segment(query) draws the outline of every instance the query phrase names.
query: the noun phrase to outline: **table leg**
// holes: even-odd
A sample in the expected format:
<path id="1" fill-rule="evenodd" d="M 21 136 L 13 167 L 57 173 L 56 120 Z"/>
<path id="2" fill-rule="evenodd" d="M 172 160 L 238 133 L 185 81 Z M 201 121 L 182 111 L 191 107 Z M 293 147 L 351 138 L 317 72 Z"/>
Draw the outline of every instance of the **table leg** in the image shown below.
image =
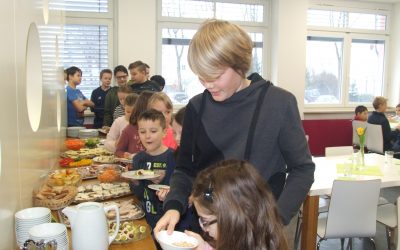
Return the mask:
<path id="1" fill-rule="evenodd" d="M 307 250 L 316 249 L 317 229 L 318 218 L 319 200 L 319 196 L 310 196 L 308 195 L 303 205 L 303 209 L 301 239 L 301 250 Z"/>

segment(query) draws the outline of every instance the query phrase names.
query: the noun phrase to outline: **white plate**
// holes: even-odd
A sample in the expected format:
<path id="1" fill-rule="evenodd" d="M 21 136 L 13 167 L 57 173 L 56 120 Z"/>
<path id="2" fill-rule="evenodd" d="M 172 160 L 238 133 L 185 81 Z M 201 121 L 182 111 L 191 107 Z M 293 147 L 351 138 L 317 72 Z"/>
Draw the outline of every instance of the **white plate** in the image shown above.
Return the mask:
<path id="1" fill-rule="evenodd" d="M 149 188 L 156 191 L 160 191 L 162 189 L 169 189 L 171 188 L 167 185 L 155 184 L 151 184 L 147 186 L 149 187 L 147 188 Z"/>
<path id="2" fill-rule="evenodd" d="M 99 132 L 103 134 L 108 134 L 107 130 L 103 129 L 98 129 Z"/>
<path id="3" fill-rule="evenodd" d="M 96 158 L 95 156 L 92 160 L 95 162 L 102 163 L 115 163 L 116 161 L 116 159 L 112 156 L 98 156 Z"/>
<path id="4" fill-rule="evenodd" d="M 115 161 L 123 163 L 132 163 L 132 159 L 122 158 L 115 158 Z"/>
<path id="5" fill-rule="evenodd" d="M 138 171 L 129 171 L 127 172 L 123 172 L 121 175 L 122 177 L 136 180 L 153 179 L 159 177 L 160 175 L 161 174 L 147 175 L 137 175 L 136 172 Z"/>

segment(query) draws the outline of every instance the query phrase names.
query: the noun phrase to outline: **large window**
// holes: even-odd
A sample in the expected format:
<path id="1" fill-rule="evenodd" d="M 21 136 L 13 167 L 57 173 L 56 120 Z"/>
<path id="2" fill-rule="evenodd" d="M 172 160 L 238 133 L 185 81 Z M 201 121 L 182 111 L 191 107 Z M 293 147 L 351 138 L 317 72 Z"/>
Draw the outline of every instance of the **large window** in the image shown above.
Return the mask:
<path id="1" fill-rule="evenodd" d="M 109 68 L 112 63 L 111 47 L 112 33 L 112 14 L 111 9 L 112 0 L 88 0 L 84 1 L 64 0 L 55 0 L 49 2 L 49 9 L 64 10 L 66 14 L 66 23 L 60 30 L 60 26 L 48 25 L 44 25 L 39 27 L 43 57 L 43 67 L 45 80 L 53 77 L 46 74 L 46 68 L 53 66 L 56 61 L 65 69 L 71 66 L 76 66 L 82 69 L 82 82 L 78 87 L 84 94 L 88 98 L 90 98 L 92 91 L 99 86 L 99 74 L 102 69 Z M 56 47 L 59 49 L 59 54 L 55 55 Z"/>
<path id="2" fill-rule="evenodd" d="M 186 104 L 190 98 L 204 90 L 198 79 L 190 69 L 187 60 L 188 47 L 191 39 L 196 32 L 200 24 L 208 18 L 217 18 L 236 22 L 247 31 L 254 42 L 252 72 L 257 72 L 262 74 L 265 67 L 265 60 L 263 59 L 265 47 L 265 36 L 267 24 L 266 19 L 267 5 L 261 1 L 237 1 L 233 2 L 221 1 L 212 1 L 206 0 L 202 1 L 176 0 L 159 0 L 160 10 L 158 24 L 161 44 L 159 53 L 161 73 L 166 80 L 165 92 L 169 95 L 174 104 Z"/>
<path id="3" fill-rule="evenodd" d="M 306 105 L 322 105 L 353 106 L 363 103 L 370 104 L 375 96 L 384 95 L 385 71 L 385 61 L 387 37 L 387 26 L 388 14 L 383 12 L 357 13 L 359 12 L 319 9 L 309 9 L 308 16 L 309 35 L 307 39 L 306 58 L 306 81 L 304 101 Z"/>

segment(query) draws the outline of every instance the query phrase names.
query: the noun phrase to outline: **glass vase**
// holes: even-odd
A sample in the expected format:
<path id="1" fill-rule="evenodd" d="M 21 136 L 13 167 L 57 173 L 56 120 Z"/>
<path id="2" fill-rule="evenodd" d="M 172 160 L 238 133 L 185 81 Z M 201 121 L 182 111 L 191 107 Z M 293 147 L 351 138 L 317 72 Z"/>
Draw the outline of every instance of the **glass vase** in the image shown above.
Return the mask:
<path id="1" fill-rule="evenodd" d="M 359 168 L 363 168 L 365 165 L 364 152 L 365 154 L 365 147 L 362 143 L 360 146 L 359 154 L 360 153 L 359 157 L 359 161 L 358 166 Z"/>

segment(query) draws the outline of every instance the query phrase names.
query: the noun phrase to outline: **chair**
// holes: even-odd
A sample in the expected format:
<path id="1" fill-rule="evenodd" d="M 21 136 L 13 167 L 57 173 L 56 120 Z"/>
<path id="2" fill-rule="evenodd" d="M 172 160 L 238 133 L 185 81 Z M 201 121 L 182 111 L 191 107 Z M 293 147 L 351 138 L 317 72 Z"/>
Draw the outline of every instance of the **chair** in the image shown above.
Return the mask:
<path id="1" fill-rule="evenodd" d="M 354 120 L 352 122 L 353 137 L 352 142 L 353 140 L 353 145 L 359 145 L 359 138 L 357 132 L 357 128 L 361 127 L 366 128 L 367 126 L 367 122 Z"/>
<path id="2" fill-rule="evenodd" d="M 381 125 L 379 125 L 367 123 L 366 138 L 366 145 L 369 151 L 381 154 L 385 153 L 384 152 L 384 145 L 382 129 Z"/>
<path id="3" fill-rule="evenodd" d="M 335 147 L 326 147 L 325 150 L 325 155 L 326 157 L 343 155 L 352 155 L 353 153 L 353 147 L 351 146 L 339 146 Z M 301 209 L 298 213 L 298 217 L 297 219 L 295 235 L 294 240 L 294 244 L 296 250 L 297 248 L 301 233 L 302 215 L 302 213 Z M 318 213 L 326 213 L 328 210 L 330 200 L 330 196 L 328 195 L 322 195 L 324 196 L 320 196 Z"/>
<path id="4" fill-rule="evenodd" d="M 325 150 L 325 155 L 326 157 L 333 156 L 347 155 L 352 156 L 352 155 L 354 151 L 352 146 L 338 146 L 336 147 L 326 147 Z"/>
<path id="5" fill-rule="evenodd" d="M 377 179 L 375 180 L 349 181 L 347 180 L 335 180 L 333 184 L 331 195 L 331 199 L 328 212 L 327 217 L 318 219 L 318 224 L 317 233 L 320 238 L 317 245 L 318 250 L 320 247 L 321 241 L 333 238 L 341 238 L 342 248 L 343 248 L 344 238 L 349 238 L 349 244 L 351 244 L 351 239 L 355 237 L 369 237 L 375 248 L 375 244 L 371 237 L 374 237 L 376 232 L 376 222 L 378 198 L 380 192 L 381 180 Z"/>
<path id="6" fill-rule="evenodd" d="M 378 207 L 377 214 L 377 221 L 385 226 L 386 232 L 387 241 L 388 249 L 391 249 L 391 243 L 396 227 L 399 233 L 399 231 L 398 225 L 399 215 L 398 217 L 400 206 L 399 207 L 400 197 L 398 197 L 397 200 L 397 207 L 396 205 L 391 203 L 383 205 Z M 400 250 L 400 242 L 398 238 L 397 245 L 397 249 Z M 398 235 L 397 237 L 399 237 L 399 234 Z"/>

